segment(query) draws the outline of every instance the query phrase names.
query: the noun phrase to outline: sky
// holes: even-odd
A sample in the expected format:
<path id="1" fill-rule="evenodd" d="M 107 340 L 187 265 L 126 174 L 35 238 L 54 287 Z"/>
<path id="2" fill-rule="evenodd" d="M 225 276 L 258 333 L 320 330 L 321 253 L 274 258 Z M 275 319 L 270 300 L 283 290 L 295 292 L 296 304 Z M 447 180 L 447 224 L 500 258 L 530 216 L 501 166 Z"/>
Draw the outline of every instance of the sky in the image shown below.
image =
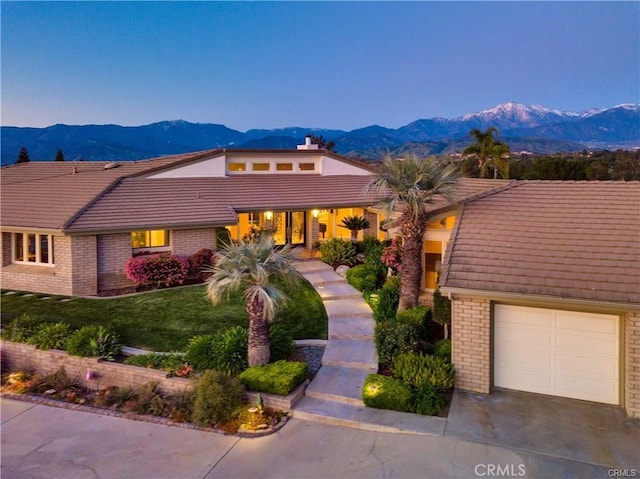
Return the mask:
<path id="1" fill-rule="evenodd" d="M 55 124 L 115 124 L 132 126 L 167 120 L 222 124 L 238 130 L 294 126 L 350 130 L 375 124 L 393 129 L 421 118 L 455 118 L 509 101 L 574 112 L 640 102 L 640 2 L 180 2 L 0 2 L 1 39 L 0 122 L 3 126 L 43 127 Z"/>

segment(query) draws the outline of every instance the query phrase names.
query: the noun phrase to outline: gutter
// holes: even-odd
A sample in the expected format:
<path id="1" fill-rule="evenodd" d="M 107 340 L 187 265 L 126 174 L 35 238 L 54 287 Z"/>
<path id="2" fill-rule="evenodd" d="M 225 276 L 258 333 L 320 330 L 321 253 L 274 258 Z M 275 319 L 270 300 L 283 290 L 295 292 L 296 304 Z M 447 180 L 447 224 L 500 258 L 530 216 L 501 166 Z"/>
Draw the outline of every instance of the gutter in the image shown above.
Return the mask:
<path id="1" fill-rule="evenodd" d="M 603 301 L 542 295 L 526 294 L 510 292 L 499 292 L 483 290 L 479 290 L 451 287 L 440 287 L 441 294 L 445 295 L 451 300 L 463 296 L 483 299 L 487 299 L 498 302 L 519 303 L 525 303 L 533 306 L 560 307 L 564 307 L 571 306 L 595 312 L 610 313 L 623 313 L 633 311 L 640 311 L 640 304 Z"/>

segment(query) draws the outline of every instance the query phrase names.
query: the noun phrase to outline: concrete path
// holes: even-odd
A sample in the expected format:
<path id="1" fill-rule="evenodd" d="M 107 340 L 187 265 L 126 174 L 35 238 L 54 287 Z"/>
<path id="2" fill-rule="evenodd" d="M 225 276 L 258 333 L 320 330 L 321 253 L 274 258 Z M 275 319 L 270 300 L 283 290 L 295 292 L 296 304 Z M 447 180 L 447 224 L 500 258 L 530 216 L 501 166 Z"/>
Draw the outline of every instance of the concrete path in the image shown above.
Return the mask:
<path id="1" fill-rule="evenodd" d="M 274 479 L 325 478 L 364 479 L 435 479 L 496 477 L 497 466 L 501 467 L 502 477 L 537 478 L 608 478 L 608 469 L 594 465 L 439 436 L 415 436 L 374 432 L 333 426 L 293 419 L 276 434 L 259 439 L 247 439 L 87 413 L 3 399 L 0 401 L 2 418 L 1 439 L 1 477 L 15 479 L 218 479 L 242 479 L 255 478 Z"/>
<path id="2" fill-rule="evenodd" d="M 307 388 L 304 397 L 295 405 L 292 413 L 295 418 L 373 431 L 433 435 L 443 435 L 446 419 L 366 408 L 362 400 L 362 388 L 368 375 L 378 371 L 378 359 L 374 341 L 374 322 L 372 310 L 364 300 L 361 292 L 351 286 L 327 264 L 317 260 L 296 262 L 296 267 L 311 284 L 321 297 L 328 317 L 328 340 L 322 360 L 322 366 Z"/>

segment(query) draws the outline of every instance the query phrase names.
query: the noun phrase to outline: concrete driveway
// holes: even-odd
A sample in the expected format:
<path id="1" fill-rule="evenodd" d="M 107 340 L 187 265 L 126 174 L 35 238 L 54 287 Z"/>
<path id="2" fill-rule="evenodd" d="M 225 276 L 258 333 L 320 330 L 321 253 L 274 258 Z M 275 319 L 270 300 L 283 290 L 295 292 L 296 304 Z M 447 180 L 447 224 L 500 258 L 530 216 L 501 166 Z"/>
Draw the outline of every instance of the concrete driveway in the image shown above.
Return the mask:
<path id="1" fill-rule="evenodd" d="M 640 420 L 627 418 L 622 408 L 589 402 L 515 391 L 497 390 L 489 395 L 473 394 L 456 391 L 452 401 L 445 431 L 446 436 L 457 439 L 519 450 L 592 464 L 610 468 L 635 469 L 640 477 Z"/>
<path id="2" fill-rule="evenodd" d="M 477 478 L 496 477 L 496 471 L 503 477 L 541 478 L 558 477 L 608 478 L 608 468 L 554 457 L 473 442 L 451 437 L 380 433 L 320 424 L 293 419 L 276 434 L 259 439 L 244 439 L 39 405 L 4 399 L 0 400 L 2 416 L 2 477 L 12 479 L 57 478 L 127 479 L 278 478 L 368 478 Z"/>

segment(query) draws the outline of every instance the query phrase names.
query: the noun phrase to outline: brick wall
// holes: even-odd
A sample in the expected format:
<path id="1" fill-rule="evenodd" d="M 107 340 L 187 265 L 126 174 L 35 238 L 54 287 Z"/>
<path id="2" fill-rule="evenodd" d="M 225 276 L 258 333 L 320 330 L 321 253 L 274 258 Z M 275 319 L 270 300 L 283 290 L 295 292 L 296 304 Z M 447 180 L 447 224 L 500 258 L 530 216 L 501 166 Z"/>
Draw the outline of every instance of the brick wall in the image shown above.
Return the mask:
<path id="1" fill-rule="evenodd" d="M 184 390 L 191 385 L 191 381 L 187 379 L 174 377 L 166 378 L 167 373 L 163 371 L 100 360 L 96 358 L 84 358 L 68 355 L 65 351 L 53 350 L 38 350 L 33 346 L 27 344 L 4 341 L 0 341 L 0 348 L 2 355 L 2 373 L 10 371 L 28 370 L 35 371 L 44 375 L 51 374 L 63 367 L 70 378 L 85 387 L 90 387 L 95 389 L 110 386 L 127 386 L 133 388 L 152 381 L 157 381 L 160 389 L 166 394 L 174 394 Z M 291 410 L 293 404 L 302 397 L 306 383 L 297 388 L 287 396 L 280 396 L 262 393 L 263 404 L 267 407 L 271 407 L 285 411 Z M 86 378 L 88 369 L 95 373 L 95 379 L 88 382 Z M 247 392 L 248 401 L 255 402 L 257 393 Z"/>
<path id="2" fill-rule="evenodd" d="M 94 234 L 89 236 L 73 236 L 69 237 L 71 245 L 71 258 L 70 256 L 71 272 L 72 295 L 94 295 L 98 292 L 97 259 L 97 238 Z"/>
<path id="3" fill-rule="evenodd" d="M 10 233 L 2 233 L 3 263 L 0 276 L 0 283 L 2 288 L 7 289 L 21 290 L 51 294 L 69 295 L 73 294 L 72 283 L 72 268 L 71 261 L 72 241 L 70 236 L 53 236 L 55 266 L 51 267 L 47 266 L 26 265 L 20 264 L 10 264 Z M 4 254 L 8 255 L 6 260 Z M 4 251 L 8 246 L 8 251 Z"/>
<path id="4" fill-rule="evenodd" d="M 178 255 L 189 256 L 203 248 L 216 249 L 216 234 L 215 229 L 211 228 L 209 229 L 173 230 L 171 233 L 171 248 L 173 254 Z"/>
<path id="5" fill-rule="evenodd" d="M 120 233 L 116 234 L 99 235 L 97 239 L 97 247 L 98 289 L 99 291 L 111 289 L 126 288 L 124 287 L 135 286 L 136 283 L 131 281 L 126 277 L 125 268 L 126 261 L 132 256 L 131 239 L 131 233 Z"/>
<path id="6" fill-rule="evenodd" d="M 624 344 L 625 382 L 625 410 L 630 417 L 640 418 L 640 312 L 633 312 L 624 314 L 624 329 L 625 337 Z"/>
<path id="7" fill-rule="evenodd" d="M 371 236 L 377 238 L 378 236 L 378 217 L 377 213 L 366 210 L 365 209 L 364 216 L 370 223 L 370 227 L 363 231 L 363 235 L 367 236 Z"/>
<path id="8" fill-rule="evenodd" d="M 490 392 L 491 382 L 491 309 L 489 300 L 468 298 L 461 298 L 452 300 L 452 352 L 456 375 L 456 388 L 485 394 Z"/>

